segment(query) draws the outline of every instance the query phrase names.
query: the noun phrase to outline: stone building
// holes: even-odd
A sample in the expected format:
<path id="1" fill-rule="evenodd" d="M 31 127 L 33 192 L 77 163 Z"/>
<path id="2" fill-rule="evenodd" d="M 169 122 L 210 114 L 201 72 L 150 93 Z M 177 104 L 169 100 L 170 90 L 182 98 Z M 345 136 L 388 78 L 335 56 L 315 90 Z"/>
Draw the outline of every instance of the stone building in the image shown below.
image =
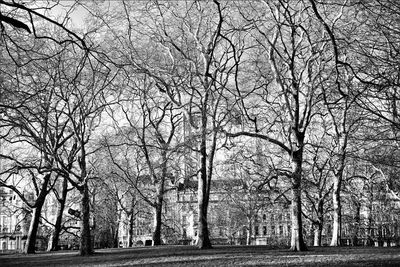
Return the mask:
<path id="1" fill-rule="evenodd" d="M 26 237 L 29 227 L 29 216 L 25 205 L 15 193 L 9 189 L 4 187 L 0 187 L 0 248 L 2 252 L 13 250 L 16 251 L 21 251 L 24 246 L 26 241 Z M 40 246 L 40 240 L 38 240 L 37 245 Z"/>
<path id="2" fill-rule="evenodd" d="M 242 187 L 241 181 L 233 179 L 221 180 L 213 180 L 208 215 L 208 224 L 210 232 L 210 237 L 213 244 L 246 244 L 247 239 L 251 239 L 251 244 L 258 245 L 286 246 L 290 244 L 291 227 L 290 210 L 290 203 L 283 201 L 276 201 L 272 203 L 259 199 L 265 203 L 256 208 L 250 224 L 244 209 L 249 210 L 248 206 L 240 207 L 237 202 L 232 200 L 231 192 L 235 192 L 234 198 L 240 198 L 243 203 L 254 201 L 248 197 Z M 388 193 L 383 191 L 371 201 L 365 198 L 360 199 L 358 206 L 354 207 L 349 196 L 343 193 L 342 226 L 342 245 L 356 245 L 389 246 L 400 244 L 400 201 L 392 197 Z M 197 181 L 190 181 L 172 188 L 166 193 L 164 206 L 163 243 L 168 244 L 194 244 L 197 236 Z M 134 245 L 151 245 L 152 215 L 143 203 L 137 207 L 142 210 L 137 215 L 134 228 Z M 328 212 L 322 233 L 322 245 L 329 245 L 331 234 L 331 216 Z M 309 246 L 313 245 L 314 232 L 311 223 L 304 218 L 304 238 Z M 122 246 L 127 247 L 127 229 L 120 229 L 120 239 Z"/>

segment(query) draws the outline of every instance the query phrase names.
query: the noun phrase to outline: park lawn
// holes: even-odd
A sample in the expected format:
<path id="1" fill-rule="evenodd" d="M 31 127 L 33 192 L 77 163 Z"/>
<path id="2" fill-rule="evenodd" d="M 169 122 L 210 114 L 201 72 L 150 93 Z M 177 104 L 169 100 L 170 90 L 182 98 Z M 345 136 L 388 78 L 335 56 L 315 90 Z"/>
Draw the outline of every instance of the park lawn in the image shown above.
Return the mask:
<path id="1" fill-rule="evenodd" d="M 38 253 L 34 255 L 26 255 L 16 254 L 0 256 L 0 266 L 400 266 L 400 248 L 396 247 L 342 247 L 338 248 L 330 247 L 312 247 L 306 252 L 291 252 L 286 249 L 275 249 L 263 246 L 217 246 L 210 250 L 199 250 L 191 246 L 162 246 L 158 247 L 144 247 L 121 249 L 108 249 L 96 250 L 95 255 L 88 257 L 79 257 L 76 251 L 67 251 Z"/>

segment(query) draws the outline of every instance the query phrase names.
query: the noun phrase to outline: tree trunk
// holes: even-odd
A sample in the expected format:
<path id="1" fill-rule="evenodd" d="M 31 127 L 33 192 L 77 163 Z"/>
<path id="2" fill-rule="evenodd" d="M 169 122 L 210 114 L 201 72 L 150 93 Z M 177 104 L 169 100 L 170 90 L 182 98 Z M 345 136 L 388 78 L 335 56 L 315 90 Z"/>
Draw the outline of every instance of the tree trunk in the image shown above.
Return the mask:
<path id="1" fill-rule="evenodd" d="M 250 218 L 248 218 L 248 227 L 247 232 L 246 245 L 251 245 L 252 241 L 252 227 L 253 227 L 252 223 L 252 219 Z"/>
<path id="2" fill-rule="evenodd" d="M 62 223 L 63 213 L 65 205 L 65 201 L 63 201 L 60 205 L 59 210 L 58 208 L 57 216 L 54 228 L 51 239 L 52 239 L 51 244 L 51 248 L 50 246 L 49 251 L 55 251 L 59 250 L 59 246 L 58 246 L 60 234 L 61 232 Z"/>
<path id="3" fill-rule="evenodd" d="M 319 199 L 317 205 L 317 222 L 313 225 L 315 225 L 314 234 L 314 246 L 321 246 L 322 242 L 322 234 L 324 219 L 323 217 L 324 213 L 324 209 L 323 204 L 324 206 L 323 198 L 320 192 Z"/>
<path id="4" fill-rule="evenodd" d="M 132 210 L 129 216 L 129 224 L 128 239 L 129 237 L 128 243 L 128 247 L 132 247 L 133 245 L 133 235 L 134 229 L 133 231 L 134 225 L 134 212 L 132 207 Z"/>
<path id="5" fill-rule="evenodd" d="M 117 223 L 113 232 L 114 232 L 113 235 L 113 247 L 115 248 L 119 248 L 119 237 L 118 239 L 119 233 L 119 223 Z"/>
<path id="6" fill-rule="evenodd" d="M 51 247 L 48 249 L 51 251 L 55 251 L 59 250 L 59 244 L 58 246 L 62 225 L 63 211 L 64 213 L 66 199 L 67 193 L 68 180 L 65 178 L 63 180 L 62 195 L 60 199 L 58 199 L 60 205 L 59 208 L 57 212 L 57 216 L 55 224 L 53 233 L 51 239 L 52 239 L 51 243 Z"/>
<path id="7" fill-rule="evenodd" d="M 343 111 L 342 128 L 343 130 L 341 134 L 337 133 L 338 137 L 337 145 L 338 147 L 337 158 L 338 156 L 336 172 L 334 176 L 333 191 L 333 228 L 332 235 L 331 246 L 341 246 L 341 239 L 342 225 L 341 218 L 342 220 L 341 207 L 341 195 L 340 197 L 341 189 L 341 184 L 343 179 L 343 175 L 346 162 L 347 150 L 348 132 L 345 131 L 346 127 L 346 121 L 347 107 Z M 347 97 L 346 102 L 347 104 Z"/>
<path id="8" fill-rule="evenodd" d="M 154 208 L 154 228 L 152 237 L 153 241 L 153 246 L 156 246 L 161 245 L 161 236 L 162 216 L 162 204 L 163 198 L 164 197 L 160 196 L 158 197 L 157 198 L 157 202 Z"/>
<path id="9" fill-rule="evenodd" d="M 163 196 L 164 198 L 164 185 L 167 174 L 167 166 L 166 164 L 167 160 L 166 149 L 165 147 L 161 154 L 163 162 L 161 179 L 160 179 L 157 190 L 156 195 L 157 193 L 156 200 L 156 201 L 154 209 L 154 227 L 152 239 L 153 239 L 153 246 L 157 246 L 162 244 L 161 236 L 162 218 Z"/>
<path id="10" fill-rule="evenodd" d="M 198 180 L 198 229 L 197 246 L 201 249 L 205 249 L 212 248 L 211 242 L 209 238 L 209 234 L 207 218 L 207 198 L 206 181 L 206 174 L 205 176 L 206 171 L 205 166 L 201 169 L 201 174 Z M 203 154 L 202 157 L 206 157 Z"/>
<path id="11" fill-rule="evenodd" d="M 43 202 L 38 204 L 36 208 L 33 209 L 32 216 L 28 233 L 27 238 L 26 244 L 24 248 L 24 253 L 28 254 L 32 254 L 35 253 L 35 249 L 37 234 L 38 229 L 40 221 L 41 213 L 44 201 Z"/>
<path id="12" fill-rule="evenodd" d="M 208 183 L 207 174 L 207 150 L 206 146 L 207 134 L 207 115 L 205 111 L 205 107 L 203 107 L 202 114 L 202 132 L 200 148 L 201 158 L 201 163 L 200 176 L 198 179 L 198 231 L 197 244 L 198 248 L 203 249 L 207 249 L 212 248 L 212 245 L 209 236 L 208 224 L 207 219 L 207 214 L 209 198 L 209 192 L 207 189 L 207 181 Z"/>
<path id="13" fill-rule="evenodd" d="M 200 181 L 199 184 L 199 191 L 198 210 L 199 214 L 198 227 L 198 235 L 197 244 L 198 248 L 203 249 L 207 249 L 212 248 L 211 242 L 209 238 L 209 234 L 207 218 L 207 209 L 204 204 L 203 201 L 204 196 L 200 195 L 200 188 L 202 183 Z M 203 190 L 205 191 L 205 187 Z"/>
<path id="14" fill-rule="evenodd" d="M 374 244 L 374 242 L 372 238 L 372 232 L 371 234 L 372 228 L 372 220 L 373 204 L 374 200 L 373 189 L 373 184 L 371 180 L 370 180 L 369 188 L 368 207 L 367 227 L 366 238 L 367 238 L 366 245 L 369 246 L 373 246 Z"/>
<path id="15" fill-rule="evenodd" d="M 323 225 L 321 223 L 317 223 L 316 225 L 315 223 L 314 234 L 314 246 L 321 246 L 322 244 L 322 233 Z"/>
<path id="16" fill-rule="evenodd" d="M 40 191 L 35 203 L 35 206 L 32 212 L 32 216 L 28 233 L 27 238 L 26 244 L 24 248 L 24 253 L 28 254 L 32 254 L 35 253 L 35 249 L 38 227 L 39 227 L 42 208 L 45 201 L 45 199 L 48 193 L 47 188 L 49 182 L 51 177 L 51 174 L 46 174 L 43 181 Z"/>
<path id="17" fill-rule="evenodd" d="M 292 226 L 291 241 L 291 246 L 290 250 L 295 251 L 306 251 L 307 249 L 306 245 L 303 240 L 302 223 L 301 191 L 302 167 L 302 149 L 293 152 L 292 161 L 292 170 L 293 168 L 292 177 L 292 190 L 291 213 Z"/>
<path id="18" fill-rule="evenodd" d="M 354 220 L 354 227 L 353 231 L 352 244 L 353 246 L 357 246 L 358 244 L 358 235 L 361 219 L 361 213 L 360 215 L 361 208 L 361 204 L 359 203 L 355 203 L 356 207 L 356 212 Z"/>
<path id="19" fill-rule="evenodd" d="M 341 185 L 341 181 L 342 179 L 336 175 L 335 174 L 335 178 L 333 186 L 333 224 L 332 237 L 330 246 L 341 246 L 341 199 L 340 195 Z"/>
<path id="20" fill-rule="evenodd" d="M 90 226 L 90 206 L 89 195 L 88 184 L 84 183 L 83 187 L 80 191 L 82 199 L 81 200 L 81 210 L 82 216 L 81 221 L 82 225 L 81 226 L 81 231 L 80 248 L 79 255 L 84 256 L 92 255 L 94 251 L 93 251 L 91 239 Z"/>

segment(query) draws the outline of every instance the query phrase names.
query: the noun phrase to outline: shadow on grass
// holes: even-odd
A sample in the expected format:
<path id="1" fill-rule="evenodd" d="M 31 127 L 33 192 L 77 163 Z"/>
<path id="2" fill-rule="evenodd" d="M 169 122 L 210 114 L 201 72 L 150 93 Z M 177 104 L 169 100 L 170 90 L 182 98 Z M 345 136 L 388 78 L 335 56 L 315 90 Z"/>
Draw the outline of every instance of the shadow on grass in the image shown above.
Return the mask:
<path id="1" fill-rule="evenodd" d="M 78 256 L 76 252 L 58 252 L 40 253 L 33 255 L 4 255 L 0 256 L 0 266 L 72 266 L 87 265 L 110 266 L 183 266 L 227 266 L 248 265 L 293 266 L 335 266 L 339 265 L 346 266 L 400 266 L 400 257 L 399 248 L 350 247 L 310 247 L 309 251 L 303 252 L 291 252 L 286 249 L 276 249 L 264 246 L 217 246 L 209 250 L 200 250 L 195 247 L 189 246 L 161 246 L 159 247 L 146 247 L 122 249 L 111 249 L 97 250 L 93 256 L 87 257 Z"/>

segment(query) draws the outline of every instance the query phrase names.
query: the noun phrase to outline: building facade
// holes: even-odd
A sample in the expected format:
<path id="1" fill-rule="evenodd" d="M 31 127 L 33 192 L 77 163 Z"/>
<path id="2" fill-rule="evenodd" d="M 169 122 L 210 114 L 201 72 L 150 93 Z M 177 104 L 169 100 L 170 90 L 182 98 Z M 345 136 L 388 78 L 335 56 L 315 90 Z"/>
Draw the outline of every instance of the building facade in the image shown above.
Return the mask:
<path id="1" fill-rule="evenodd" d="M 11 251 L 22 251 L 26 241 L 27 233 L 29 229 L 29 221 L 30 217 L 27 208 L 16 194 L 8 188 L 0 187 L 0 248 L 2 252 Z M 38 241 L 38 245 L 40 245 L 40 241 Z"/>

